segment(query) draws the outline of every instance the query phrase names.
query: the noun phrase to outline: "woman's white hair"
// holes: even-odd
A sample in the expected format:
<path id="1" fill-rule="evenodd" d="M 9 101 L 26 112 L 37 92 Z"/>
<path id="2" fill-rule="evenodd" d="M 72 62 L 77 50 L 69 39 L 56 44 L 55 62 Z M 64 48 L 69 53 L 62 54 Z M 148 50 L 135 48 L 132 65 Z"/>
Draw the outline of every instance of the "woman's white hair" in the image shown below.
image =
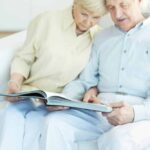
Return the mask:
<path id="1" fill-rule="evenodd" d="M 98 12 L 102 17 L 105 13 L 106 14 L 107 11 L 105 5 L 105 0 L 74 0 L 74 4 L 75 4 L 79 5 L 88 10 L 92 12 Z"/>

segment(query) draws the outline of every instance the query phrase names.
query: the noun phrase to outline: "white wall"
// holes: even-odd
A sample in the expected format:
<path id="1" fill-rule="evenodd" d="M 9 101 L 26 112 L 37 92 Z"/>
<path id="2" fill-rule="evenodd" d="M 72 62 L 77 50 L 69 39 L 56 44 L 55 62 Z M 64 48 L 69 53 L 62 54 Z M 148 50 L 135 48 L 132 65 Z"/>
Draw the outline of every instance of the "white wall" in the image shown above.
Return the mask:
<path id="1" fill-rule="evenodd" d="M 72 4 L 73 0 L 0 0 L 0 31 L 15 31 L 22 30 L 26 28 L 31 19 L 41 12 L 51 9 L 61 9 L 68 6 Z M 101 25 L 104 27 L 106 27 L 113 23 L 112 22 L 109 16 L 110 15 L 108 15 L 101 20 Z M 144 4 L 144 8 L 150 13 L 150 0 L 143 0 L 147 2 L 145 6 Z"/>
<path id="2" fill-rule="evenodd" d="M 26 28 L 30 20 L 34 17 L 39 13 L 46 10 L 53 9 L 61 9 L 68 6 L 72 4 L 72 0 L 0 0 L 0 31 L 9 31 L 22 30 Z"/>
<path id="3" fill-rule="evenodd" d="M 29 21 L 31 9 L 31 4 L 30 6 L 31 0 L 0 0 L 0 30 L 16 30 L 20 29 L 19 30 L 25 27 Z"/>

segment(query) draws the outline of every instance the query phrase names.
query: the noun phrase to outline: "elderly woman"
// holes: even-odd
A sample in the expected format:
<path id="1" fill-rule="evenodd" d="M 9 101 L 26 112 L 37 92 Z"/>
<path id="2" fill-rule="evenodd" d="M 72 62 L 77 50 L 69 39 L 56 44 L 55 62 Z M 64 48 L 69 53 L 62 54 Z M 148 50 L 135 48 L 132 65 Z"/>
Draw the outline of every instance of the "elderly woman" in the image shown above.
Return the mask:
<path id="1" fill-rule="evenodd" d="M 7 93 L 14 93 L 27 90 L 39 89 L 54 92 L 61 92 L 66 84 L 76 78 L 83 69 L 87 63 L 90 56 L 91 50 L 91 45 L 94 35 L 98 30 L 97 22 L 99 21 L 100 17 L 104 15 L 106 11 L 105 9 L 103 0 L 74 0 L 73 6 L 64 10 L 53 12 L 46 12 L 40 15 L 33 20 L 29 26 L 28 31 L 27 38 L 21 50 L 17 53 L 12 62 L 11 69 L 11 75 L 10 79 L 8 83 Z M 66 109 L 59 107 L 50 107 L 47 109 L 43 106 L 37 104 L 33 104 L 30 100 L 21 101 L 18 99 L 8 99 L 8 101 L 13 102 L 8 107 L 4 109 L 2 113 L 4 119 L 0 133 L 2 137 L 0 144 L 0 150 L 41 150 L 40 146 L 41 142 L 40 143 L 42 129 L 45 125 L 43 123 L 43 119 L 45 115 L 49 113 L 49 111 L 55 110 Z"/>

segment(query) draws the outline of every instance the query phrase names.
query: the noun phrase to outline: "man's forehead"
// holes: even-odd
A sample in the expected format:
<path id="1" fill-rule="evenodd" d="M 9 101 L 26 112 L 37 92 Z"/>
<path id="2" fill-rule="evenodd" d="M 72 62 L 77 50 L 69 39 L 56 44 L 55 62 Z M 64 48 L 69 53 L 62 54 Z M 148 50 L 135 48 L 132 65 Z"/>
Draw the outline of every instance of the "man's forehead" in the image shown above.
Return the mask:
<path id="1" fill-rule="evenodd" d="M 106 0 L 106 5 L 119 3 L 129 3 L 134 0 Z"/>

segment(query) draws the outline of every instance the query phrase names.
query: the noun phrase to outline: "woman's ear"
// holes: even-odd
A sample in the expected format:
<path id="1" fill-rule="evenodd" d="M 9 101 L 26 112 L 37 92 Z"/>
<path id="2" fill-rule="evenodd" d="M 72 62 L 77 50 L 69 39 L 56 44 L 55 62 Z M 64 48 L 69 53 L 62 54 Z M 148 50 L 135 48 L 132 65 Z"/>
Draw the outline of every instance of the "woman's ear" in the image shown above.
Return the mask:
<path id="1" fill-rule="evenodd" d="M 73 4 L 72 9 L 72 15 L 74 19 L 75 8 L 75 4 Z"/>

